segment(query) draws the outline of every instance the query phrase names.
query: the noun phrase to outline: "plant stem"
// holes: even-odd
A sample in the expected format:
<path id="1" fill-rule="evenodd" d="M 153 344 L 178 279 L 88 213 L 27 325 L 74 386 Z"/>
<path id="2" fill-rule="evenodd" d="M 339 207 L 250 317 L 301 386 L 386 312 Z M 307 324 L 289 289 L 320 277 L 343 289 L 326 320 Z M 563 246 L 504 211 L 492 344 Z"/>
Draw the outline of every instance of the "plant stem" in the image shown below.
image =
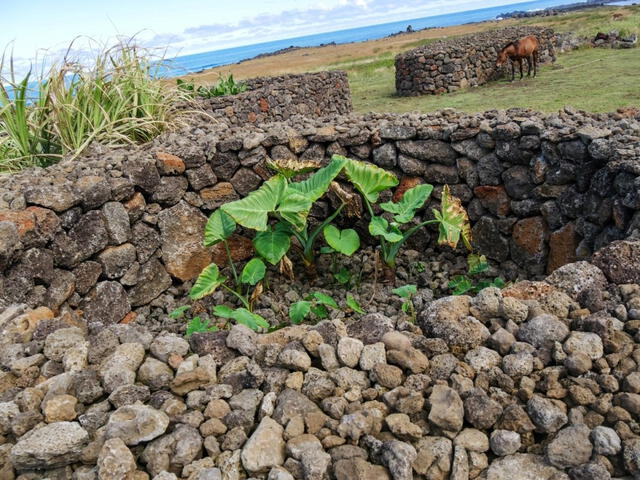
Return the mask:
<path id="1" fill-rule="evenodd" d="M 235 296 L 241 301 L 243 305 L 247 310 L 251 311 L 251 307 L 249 303 L 245 297 L 226 285 L 222 285 L 227 291 Z"/>
<path id="2" fill-rule="evenodd" d="M 234 264 L 229 246 L 227 240 L 223 240 L 223 241 L 227 255 L 234 279 L 234 282 L 237 289 L 239 285 L 240 284 L 236 269 Z"/>

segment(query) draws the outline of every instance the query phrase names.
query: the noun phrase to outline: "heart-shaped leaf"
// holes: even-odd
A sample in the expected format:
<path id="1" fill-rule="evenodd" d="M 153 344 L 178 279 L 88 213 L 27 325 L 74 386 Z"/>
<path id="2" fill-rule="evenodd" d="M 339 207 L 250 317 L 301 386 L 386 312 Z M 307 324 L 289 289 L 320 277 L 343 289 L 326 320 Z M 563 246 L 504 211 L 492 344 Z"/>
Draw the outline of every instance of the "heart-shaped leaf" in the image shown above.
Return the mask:
<path id="1" fill-rule="evenodd" d="M 287 181 L 282 175 L 276 175 L 263 183 L 260 188 L 250 193 L 245 198 L 227 203 L 220 208 L 235 220 L 239 225 L 259 231 L 263 231 L 267 230 L 268 215 L 276 210 L 276 208 L 282 199 L 286 186 Z"/>
<path id="2" fill-rule="evenodd" d="M 284 256 L 290 248 L 291 244 L 290 235 L 287 231 L 279 230 L 269 230 L 267 231 L 257 233 L 253 240 L 253 243 L 257 253 L 273 265 L 276 265 Z"/>
<path id="3" fill-rule="evenodd" d="M 259 330 L 259 328 L 263 328 L 268 329 L 270 325 L 264 318 L 259 315 L 255 314 L 244 308 L 238 308 L 233 313 L 232 317 L 237 323 L 242 324 L 250 328 L 255 331 Z"/>
<path id="4" fill-rule="evenodd" d="M 371 235 L 376 236 L 381 236 L 386 240 L 392 243 L 396 243 L 402 240 L 403 236 L 399 229 L 394 226 L 390 226 L 388 221 L 384 217 L 374 216 L 371 220 L 369 227 L 369 231 Z"/>
<path id="5" fill-rule="evenodd" d="M 380 191 L 381 192 L 395 186 L 399 183 L 397 177 L 393 174 L 375 165 L 359 161 L 349 159 L 344 167 L 346 175 L 360 193 L 366 198 L 369 203 L 375 203 L 378 199 Z"/>
<path id="6" fill-rule="evenodd" d="M 360 246 L 360 239 L 358 233 L 352 229 L 347 229 L 341 230 L 332 225 L 327 225 L 323 230 L 323 234 L 328 245 L 337 251 L 347 256 L 350 256 L 357 251 Z"/>
<path id="7" fill-rule="evenodd" d="M 192 300 L 197 300 L 211 294 L 221 285 L 226 281 L 226 277 L 220 275 L 218 267 L 215 263 L 212 263 L 202 271 L 190 291 L 189 296 Z"/>
<path id="8" fill-rule="evenodd" d="M 388 202 L 380 204 L 381 209 L 394 214 L 394 219 L 396 222 L 404 224 L 409 222 L 414 218 L 416 211 L 423 207 L 433 190 L 433 186 L 429 184 L 420 184 L 406 191 L 400 201 L 396 203 L 392 202 Z"/>
<path id="9" fill-rule="evenodd" d="M 281 217 L 292 225 L 296 230 L 301 231 L 306 226 L 307 218 L 312 206 L 312 201 L 305 195 L 287 186 L 276 211 Z"/>
<path id="10" fill-rule="evenodd" d="M 289 315 L 292 323 L 296 324 L 300 324 L 309 314 L 311 310 L 311 302 L 302 300 L 294 303 L 290 305 L 289 311 Z"/>
<path id="11" fill-rule="evenodd" d="M 210 247 L 230 237 L 236 229 L 236 224 L 232 217 L 227 214 L 221 209 L 217 209 L 209 218 L 205 227 L 204 242 L 205 246 Z"/>
<path id="12" fill-rule="evenodd" d="M 264 278 L 266 271 L 266 267 L 264 263 L 261 259 L 257 258 L 252 258 L 245 266 L 241 274 L 240 281 L 245 284 L 251 285 L 255 285 Z"/>
<path id="13" fill-rule="evenodd" d="M 348 161 L 345 157 L 334 155 L 328 165 L 322 168 L 313 174 L 306 180 L 289 184 L 289 188 L 298 192 L 303 195 L 312 203 L 319 199 L 328 189 L 331 183 L 342 170 Z"/>

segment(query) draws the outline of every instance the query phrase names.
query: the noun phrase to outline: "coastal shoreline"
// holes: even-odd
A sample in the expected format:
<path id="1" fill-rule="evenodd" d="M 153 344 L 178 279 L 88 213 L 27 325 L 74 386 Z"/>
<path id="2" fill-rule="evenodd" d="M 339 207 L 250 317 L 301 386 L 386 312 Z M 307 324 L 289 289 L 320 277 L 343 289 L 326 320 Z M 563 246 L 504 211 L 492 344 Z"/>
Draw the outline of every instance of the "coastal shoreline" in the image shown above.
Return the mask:
<path id="1" fill-rule="evenodd" d="M 221 73 L 231 73 L 237 78 L 248 78 L 263 75 L 258 71 L 254 70 L 253 65 L 268 63 L 276 58 L 282 59 L 286 55 L 296 62 L 286 62 L 287 66 L 274 70 L 272 66 L 266 66 L 269 74 L 300 73 L 307 70 L 294 68 L 290 65 L 299 65 L 302 58 L 317 55 L 323 49 L 332 49 L 339 50 L 350 47 L 384 43 L 392 41 L 399 43 L 411 43 L 422 40 L 431 40 L 461 35 L 499 26 L 510 26 L 512 22 L 526 18 L 541 17 L 576 12 L 582 10 L 602 8 L 611 8 L 616 0 L 598 0 L 598 3 L 570 3 L 529 12 L 518 10 L 502 13 L 497 18 L 483 21 L 462 23 L 458 25 L 429 27 L 414 30 L 407 19 L 408 26 L 407 30 L 396 32 L 377 39 L 348 42 L 332 42 L 324 43 L 314 46 L 305 46 L 293 45 L 270 52 L 263 53 L 237 61 L 201 70 L 183 75 L 178 78 L 189 78 L 203 82 L 215 82 Z M 344 55 L 340 52 L 336 52 L 336 56 L 340 61 Z M 317 62 L 301 62 L 304 64 Z M 435 31 L 439 35 L 432 35 Z M 373 50 L 380 47 L 376 46 Z"/>

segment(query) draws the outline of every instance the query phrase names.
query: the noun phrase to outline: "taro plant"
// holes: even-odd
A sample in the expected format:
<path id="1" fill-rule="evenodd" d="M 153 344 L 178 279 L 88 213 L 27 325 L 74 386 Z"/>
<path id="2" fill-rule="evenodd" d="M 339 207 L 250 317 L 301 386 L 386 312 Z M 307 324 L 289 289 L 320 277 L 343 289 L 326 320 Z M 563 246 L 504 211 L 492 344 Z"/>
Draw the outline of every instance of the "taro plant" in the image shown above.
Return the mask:
<path id="1" fill-rule="evenodd" d="M 379 239 L 383 261 L 389 268 L 394 269 L 396 265 L 396 258 L 403 244 L 415 233 L 425 226 L 431 224 L 438 224 L 439 228 L 438 243 L 448 245 L 455 249 L 461 237 L 469 251 L 471 235 L 468 217 L 459 199 L 451 195 L 449 187 L 445 185 L 442 192 L 440 211 L 433 209 L 435 218 L 417 223 L 413 222 L 417 212 L 424 207 L 433 190 L 433 186 L 428 184 L 418 185 L 406 191 L 398 202 L 386 202 L 379 205 L 382 210 L 392 215 L 392 220 L 375 214 L 372 206 L 378 199 L 381 192 L 398 184 L 397 178 L 392 174 L 376 166 L 358 161 L 350 160 L 345 167 L 346 175 L 361 195 L 371 217 L 369 228 L 370 234 Z"/>
<path id="2" fill-rule="evenodd" d="M 316 171 L 305 180 L 297 182 L 292 181 L 293 177 L 318 167 L 314 162 L 271 162 L 270 166 L 278 172 L 245 198 L 225 204 L 219 209 L 243 227 L 257 231 L 253 241 L 254 246 L 259 255 L 272 265 L 289 261 L 286 256 L 292 245 L 291 238 L 297 239 L 299 249 L 305 265 L 311 273 L 315 269 L 315 244 L 318 237 L 325 229 L 340 213 L 346 205 L 345 202 L 322 222 L 313 228 L 309 227 L 307 219 L 313 204 L 327 192 L 336 176 L 340 173 L 347 162 L 346 158 L 334 156 L 328 165 Z M 330 238 L 337 240 L 335 246 L 345 252 L 351 252 L 356 242 L 352 231 L 340 231 L 328 230 Z"/>
<path id="3" fill-rule="evenodd" d="M 226 285 L 227 278 L 222 276 L 217 265 L 212 263 L 202 271 L 189 293 L 190 299 L 197 300 L 213 293 L 218 287 L 222 287 L 238 299 L 243 306 L 235 309 L 224 305 L 215 306 L 212 310 L 213 314 L 222 318 L 234 320 L 238 323 L 243 324 L 254 330 L 261 328 L 269 328 L 268 322 L 258 314 L 253 313 L 253 305 L 264 289 L 261 282 L 266 273 L 266 266 L 260 258 L 254 258 L 247 263 L 239 276 L 235 275 L 235 267 L 231 267 L 237 282 L 234 289 Z"/>
<path id="4" fill-rule="evenodd" d="M 393 288 L 392 292 L 402 298 L 403 302 L 401 306 L 402 311 L 406 314 L 410 316 L 412 320 L 415 320 L 415 308 L 413 302 L 413 296 L 417 293 L 417 289 L 416 285 L 405 285 L 394 289 Z"/>
<path id="5" fill-rule="evenodd" d="M 451 290 L 453 295 L 462 295 L 468 293 L 476 294 L 481 290 L 488 287 L 492 287 L 503 288 L 506 284 L 502 278 L 497 277 L 492 280 L 487 279 L 478 281 L 474 281 L 474 277 L 480 275 L 488 270 L 489 265 L 485 256 L 476 254 L 470 254 L 467 259 L 468 269 L 467 274 L 463 275 L 458 275 L 453 278 L 448 285 Z"/>
<path id="6" fill-rule="evenodd" d="M 191 299 L 198 300 L 212 294 L 220 287 L 226 290 L 238 299 L 243 306 L 236 309 L 221 305 L 214 307 L 212 313 L 217 316 L 234 320 L 255 330 L 261 327 L 268 328 L 269 324 L 265 319 L 253 312 L 253 305 L 263 290 L 262 281 L 266 274 L 266 266 L 261 258 L 253 258 L 247 263 L 239 275 L 234 263 L 228 241 L 236 228 L 236 222 L 222 210 L 218 209 L 210 216 L 205 227 L 204 244 L 209 247 L 222 243 L 225 249 L 229 266 L 233 277 L 233 288 L 227 285 L 227 277 L 222 275 L 217 264 L 212 263 L 202 271 L 191 289 L 189 295 Z"/>

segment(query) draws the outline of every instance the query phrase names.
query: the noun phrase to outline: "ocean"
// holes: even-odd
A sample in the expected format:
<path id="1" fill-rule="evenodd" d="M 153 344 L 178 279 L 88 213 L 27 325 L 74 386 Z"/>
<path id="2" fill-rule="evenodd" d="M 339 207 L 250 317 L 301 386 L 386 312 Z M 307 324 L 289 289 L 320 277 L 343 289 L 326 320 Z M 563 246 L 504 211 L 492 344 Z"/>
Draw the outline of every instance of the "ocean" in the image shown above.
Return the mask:
<path id="1" fill-rule="evenodd" d="M 501 14 L 513 11 L 532 11 L 572 3 L 571 0 L 534 0 L 520 3 L 420 18 L 317 34 L 273 41 L 182 56 L 172 58 L 170 67 L 163 70 L 162 75 L 167 77 L 183 75 L 214 67 L 236 63 L 266 53 L 271 53 L 291 46 L 302 47 L 316 46 L 333 42 L 338 43 L 344 43 L 357 42 L 382 38 L 394 33 L 406 30 L 409 25 L 415 30 L 433 27 L 443 27 L 496 19 Z"/>

